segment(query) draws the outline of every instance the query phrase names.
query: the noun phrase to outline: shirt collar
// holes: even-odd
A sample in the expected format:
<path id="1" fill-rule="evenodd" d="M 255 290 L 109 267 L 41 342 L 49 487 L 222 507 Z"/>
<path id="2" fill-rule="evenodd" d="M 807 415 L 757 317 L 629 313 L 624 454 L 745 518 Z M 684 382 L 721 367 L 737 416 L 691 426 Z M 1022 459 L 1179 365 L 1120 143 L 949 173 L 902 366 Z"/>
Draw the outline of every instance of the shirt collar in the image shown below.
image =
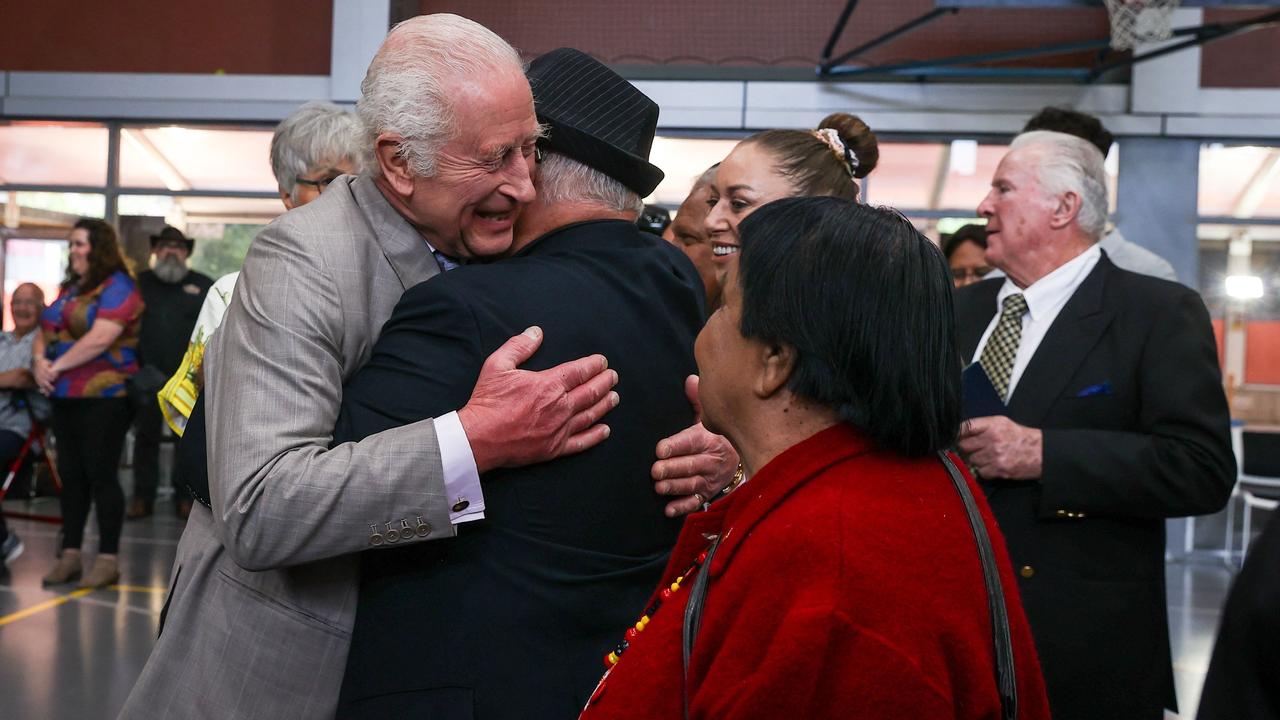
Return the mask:
<path id="1" fill-rule="evenodd" d="M 1033 322 L 1052 315 L 1064 305 L 1074 291 L 1094 266 L 1102 253 L 1096 243 L 1089 248 L 1024 289 L 1018 288 L 1010 278 L 1006 279 L 997 296 L 997 308 L 1002 308 L 1004 299 L 1012 295 L 1021 293 L 1026 301 L 1029 316 Z"/>

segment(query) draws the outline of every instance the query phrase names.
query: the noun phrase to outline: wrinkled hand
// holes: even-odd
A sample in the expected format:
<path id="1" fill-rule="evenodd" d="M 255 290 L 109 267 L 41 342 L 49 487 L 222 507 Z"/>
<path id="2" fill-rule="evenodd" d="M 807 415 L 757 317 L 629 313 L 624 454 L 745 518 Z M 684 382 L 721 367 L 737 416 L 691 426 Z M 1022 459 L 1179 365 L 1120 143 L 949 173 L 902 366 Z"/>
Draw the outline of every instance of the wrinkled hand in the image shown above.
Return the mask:
<path id="1" fill-rule="evenodd" d="M 704 502 L 713 498 L 732 481 L 739 462 L 739 456 L 727 439 L 705 429 L 700 420 L 702 412 L 698 396 L 698 376 L 694 375 L 686 379 L 685 390 L 698 422 L 676 434 L 659 442 L 656 449 L 658 460 L 652 468 L 656 492 L 661 495 L 677 495 L 683 496 L 668 503 L 664 513 L 669 517 L 678 517 L 698 510 Z"/>
<path id="2" fill-rule="evenodd" d="M 525 466 L 584 451 L 604 441 L 609 435 L 609 427 L 597 422 L 619 402 L 619 395 L 611 390 L 618 380 L 617 372 L 608 369 L 604 356 L 594 355 L 538 372 L 520 370 L 517 366 L 529 359 L 540 346 L 543 336 L 541 328 L 531 327 L 496 350 L 484 363 L 469 402 L 457 414 L 470 443 L 480 473 L 497 468 Z"/>
<path id="3" fill-rule="evenodd" d="M 1043 435 L 1041 430 L 1020 425 L 1001 415 L 972 419 L 963 425 L 959 438 L 958 446 L 965 460 L 981 477 L 990 479 L 1034 480 L 1042 477 Z"/>
<path id="4" fill-rule="evenodd" d="M 32 369 L 32 373 L 37 386 L 40 392 L 47 396 L 53 392 L 59 373 L 53 369 L 51 361 L 46 358 L 38 357 L 33 360 Z"/>

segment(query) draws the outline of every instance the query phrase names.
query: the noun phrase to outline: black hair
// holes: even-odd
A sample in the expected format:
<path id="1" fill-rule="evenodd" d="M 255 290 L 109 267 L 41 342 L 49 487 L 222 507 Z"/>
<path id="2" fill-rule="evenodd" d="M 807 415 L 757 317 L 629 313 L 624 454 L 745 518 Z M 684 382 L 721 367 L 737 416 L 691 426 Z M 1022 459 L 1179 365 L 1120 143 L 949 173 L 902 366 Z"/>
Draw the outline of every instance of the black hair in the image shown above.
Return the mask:
<path id="1" fill-rule="evenodd" d="M 866 433 L 877 445 L 910 457 L 926 456 L 952 445 L 961 421 L 960 374 L 961 362 L 956 337 L 950 272 L 941 251 L 895 210 L 860 205 L 852 200 L 829 197 L 785 198 L 763 206 L 742 221 L 738 279 L 742 295 L 741 333 L 746 337 L 795 347 L 798 358 L 787 387 L 798 396 L 838 412 L 840 418 Z"/>
<path id="2" fill-rule="evenodd" d="M 972 224 L 966 224 L 951 234 L 943 236 L 941 245 L 944 256 L 949 260 L 956 250 L 965 242 L 973 242 L 985 250 L 987 246 L 987 237 L 984 225 Z"/>
<path id="3" fill-rule="evenodd" d="M 1023 128 L 1023 132 L 1038 131 L 1047 131 L 1058 132 L 1075 136 L 1087 141 L 1099 149 L 1104 157 L 1108 154 L 1114 138 L 1097 117 L 1068 109 L 1047 106 L 1030 119 Z"/>

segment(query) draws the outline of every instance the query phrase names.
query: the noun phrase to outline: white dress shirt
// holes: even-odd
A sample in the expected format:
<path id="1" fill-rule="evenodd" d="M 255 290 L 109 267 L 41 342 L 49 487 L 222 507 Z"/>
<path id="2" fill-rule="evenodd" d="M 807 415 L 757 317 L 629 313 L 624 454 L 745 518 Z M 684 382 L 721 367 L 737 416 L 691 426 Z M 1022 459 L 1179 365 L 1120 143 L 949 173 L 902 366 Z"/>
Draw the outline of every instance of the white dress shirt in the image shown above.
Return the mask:
<path id="1" fill-rule="evenodd" d="M 455 525 L 484 518 L 485 505 L 477 468 L 470 444 L 456 411 L 433 419 L 444 475 L 444 487 L 451 505 L 460 509 L 450 511 L 450 520 Z"/>
<path id="2" fill-rule="evenodd" d="M 1020 378 L 1047 332 L 1062 309 L 1079 286 L 1094 268 L 1101 256 L 1101 251 L 1096 244 L 1026 288 L 1021 290 L 1010 279 L 1006 279 L 996 298 L 996 312 L 976 347 L 973 360 L 980 358 L 985 345 L 999 322 L 1004 298 L 1021 292 L 1029 310 L 1023 315 L 1021 337 L 1010 377 L 1007 401 L 1013 394 Z"/>

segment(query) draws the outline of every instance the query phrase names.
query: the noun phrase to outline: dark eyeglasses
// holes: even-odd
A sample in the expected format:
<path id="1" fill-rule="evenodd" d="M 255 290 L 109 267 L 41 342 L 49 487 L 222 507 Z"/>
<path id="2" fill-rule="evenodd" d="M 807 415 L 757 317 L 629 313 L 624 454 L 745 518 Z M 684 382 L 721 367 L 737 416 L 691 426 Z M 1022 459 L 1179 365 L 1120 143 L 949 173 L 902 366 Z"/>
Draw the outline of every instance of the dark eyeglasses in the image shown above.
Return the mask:
<path id="1" fill-rule="evenodd" d="M 298 177 L 295 182 L 299 184 L 311 186 L 316 188 L 318 192 L 323 192 L 331 182 L 337 179 L 340 175 L 333 175 L 318 179 L 311 179 Z"/>
<path id="2" fill-rule="evenodd" d="M 977 279 L 981 279 L 991 272 L 993 268 L 988 266 L 983 266 L 976 268 L 951 268 L 950 272 L 954 280 L 963 280 L 970 277 Z"/>

